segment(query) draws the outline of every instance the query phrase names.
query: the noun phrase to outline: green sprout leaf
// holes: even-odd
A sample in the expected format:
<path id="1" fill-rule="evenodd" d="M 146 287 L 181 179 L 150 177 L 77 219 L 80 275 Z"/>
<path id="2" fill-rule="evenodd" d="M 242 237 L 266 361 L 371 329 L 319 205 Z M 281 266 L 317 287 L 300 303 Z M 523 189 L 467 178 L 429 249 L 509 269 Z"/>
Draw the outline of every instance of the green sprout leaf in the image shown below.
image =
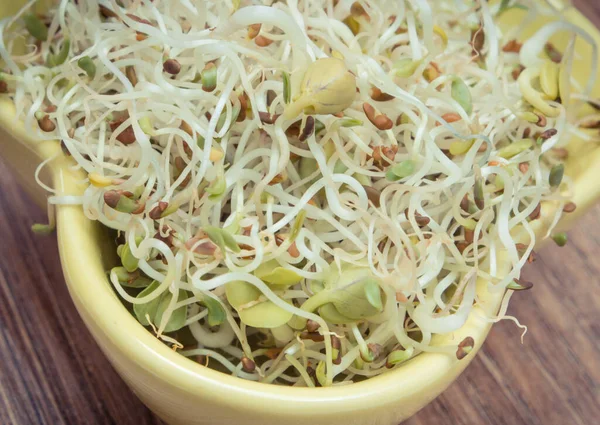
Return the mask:
<path id="1" fill-rule="evenodd" d="M 509 159 L 523 152 L 532 147 L 534 143 L 532 139 L 519 139 L 506 146 L 502 148 L 497 152 L 497 156 L 501 157 L 505 159 Z"/>
<path id="2" fill-rule="evenodd" d="M 70 49 L 70 39 L 65 39 L 62 44 L 61 48 L 57 54 L 49 54 L 46 61 L 48 67 L 53 67 L 61 65 L 65 62 L 68 56 Z"/>
<path id="3" fill-rule="evenodd" d="M 366 279 L 366 282 L 362 285 L 364 285 L 364 292 L 367 300 L 376 310 L 382 311 L 383 307 L 381 295 L 381 291 L 379 285 L 375 279 Z"/>
<path id="4" fill-rule="evenodd" d="M 282 72 L 283 86 L 283 92 L 284 102 L 285 104 L 289 104 L 291 99 L 291 87 L 289 75 L 286 71 Z"/>
<path id="5" fill-rule="evenodd" d="M 96 74 L 96 67 L 92 59 L 88 56 L 84 56 L 78 60 L 78 66 L 87 74 L 90 79 L 94 78 Z"/>
<path id="6" fill-rule="evenodd" d="M 142 325 L 147 326 L 151 323 L 155 326 L 159 327 L 163 315 L 167 309 L 172 299 L 173 295 L 167 290 L 158 297 L 147 303 L 133 305 L 133 309 L 137 319 Z M 187 314 L 187 307 L 183 306 L 173 311 L 163 332 L 172 332 L 182 328 L 184 326 Z M 142 298 L 154 292 L 161 284 L 157 281 L 153 281 L 150 285 L 140 292 L 136 298 Z M 179 291 L 177 302 L 185 299 L 186 295 L 185 291 Z"/>
<path id="7" fill-rule="evenodd" d="M 40 235 L 47 235 L 51 234 L 54 230 L 55 226 L 48 224 L 44 224 L 36 223 L 31 226 L 31 229 L 35 234 Z"/>
<path id="8" fill-rule="evenodd" d="M 25 26 L 29 33 L 35 38 L 40 41 L 46 41 L 48 37 L 48 30 L 46 26 L 35 14 L 29 14 L 22 17 L 25 23 Z"/>
<path id="9" fill-rule="evenodd" d="M 240 248 L 233 236 L 226 230 L 211 226 L 207 226 L 202 229 L 207 235 L 212 242 L 220 248 L 221 252 L 225 253 L 227 248 L 236 253 L 240 252 Z"/>
<path id="10" fill-rule="evenodd" d="M 221 303 L 215 299 L 207 295 L 204 295 L 201 300 L 200 303 L 204 305 L 208 309 L 208 313 L 207 320 L 209 326 L 217 326 L 222 324 L 226 319 L 226 313 Z"/>
<path id="11" fill-rule="evenodd" d="M 382 312 L 384 303 L 378 281 L 371 274 L 370 269 L 363 267 L 350 267 L 343 268 L 341 274 L 337 267 L 333 267 L 331 272 L 325 283 L 325 288 L 311 297 L 300 307 L 304 310 L 311 312 L 318 310 L 321 316 L 332 323 L 350 323 L 366 319 Z M 293 329 L 303 329 L 306 323 L 305 319 L 296 316 L 289 324 Z"/>
<path id="12" fill-rule="evenodd" d="M 467 115 L 471 115 L 473 110 L 472 99 L 471 93 L 469 88 L 463 80 L 459 77 L 455 77 L 452 82 L 451 89 L 451 95 L 454 100 L 460 105 L 467 114 Z"/>
<path id="13" fill-rule="evenodd" d="M 253 285 L 247 282 L 239 281 L 234 281 L 226 284 L 225 289 L 228 302 L 237 311 L 241 321 L 248 326 L 259 328 L 276 328 L 285 324 L 292 318 L 293 314 L 281 308 L 269 300 L 261 299 L 262 293 Z"/>
<path id="14" fill-rule="evenodd" d="M 411 59 L 403 59 L 393 64 L 392 72 L 397 76 L 401 78 L 407 78 L 412 76 L 415 72 L 418 67 L 422 64 L 423 60 L 414 61 Z"/>
<path id="15" fill-rule="evenodd" d="M 131 288 L 144 288 L 149 286 L 153 281 L 149 278 L 140 274 L 139 269 L 132 273 L 128 272 L 124 267 L 114 267 L 111 271 L 115 273 L 120 284 L 123 286 Z"/>
<path id="16" fill-rule="evenodd" d="M 268 284 L 280 286 L 290 286 L 302 281 L 302 277 L 292 270 L 281 267 L 276 260 L 271 260 L 262 264 L 254 271 L 254 275 Z"/>
<path id="17" fill-rule="evenodd" d="M 555 188 L 559 187 L 562 181 L 564 174 L 564 164 L 558 164 L 554 166 L 553 166 L 550 172 L 549 177 L 549 182 L 551 187 Z"/>
<path id="18" fill-rule="evenodd" d="M 409 176 L 414 173 L 415 169 L 415 162 L 412 160 L 406 160 L 394 165 L 389 168 L 386 174 L 386 178 L 391 181 L 397 181 Z"/>
<path id="19" fill-rule="evenodd" d="M 212 201 L 217 201 L 221 199 L 225 192 L 226 188 L 226 182 L 223 169 L 221 169 L 216 177 L 206 189 L 206 191 L 209 195 L 208 198 Z"/>
<path id="20" fill-rule="evenodd" d="M 131 251 L 128 242 L 123 247 L 120 252 L 121 261 L 124 268 L 127 272 L 133 272 L 137 270 L 139 262 L 139 259 L 134 256 Z"/>

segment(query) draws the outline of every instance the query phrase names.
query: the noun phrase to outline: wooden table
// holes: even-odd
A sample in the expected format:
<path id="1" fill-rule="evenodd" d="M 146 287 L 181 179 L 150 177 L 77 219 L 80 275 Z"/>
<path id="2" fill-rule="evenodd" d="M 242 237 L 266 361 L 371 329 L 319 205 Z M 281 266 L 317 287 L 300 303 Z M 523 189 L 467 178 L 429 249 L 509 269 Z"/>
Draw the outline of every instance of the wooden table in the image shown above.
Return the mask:
<path id="1" fill-rule="evenodd" d="M 534 290 L 514 295 L 510 311 L 529 327 L 524 343 L 520 343 L 520 330 L 511 322 L 501 322 L 494 327 L 483 349 L 463 375 L 442 395 L 409 421 L 406 425 L 427 425 L 435 423 L 447 425 L 499 424 L 516 425 L 590 425 L 600 418 L 600 206 L 589 212 L 570 234 L 567 248 L 549 247 L 540 253 L 537 261 L 526 269 L 525 278 L 535 283 Z M 60 267 L 55 237 L 35 237 L 30 231 L 31 223 L 45 221 L 44 213 L 37 208 L 18 187 L 4 164 L 0 161 L 0 234 L 2 238 L 0 245 L 0 425 L 65 425 L 88 424 L 148 425 L 161 423 L 131 392 L 113 370 L 90 336 L 77 314 L 66 289 Z M 579 0 L 580 7 L 600 24 L 600 2 Z"/>

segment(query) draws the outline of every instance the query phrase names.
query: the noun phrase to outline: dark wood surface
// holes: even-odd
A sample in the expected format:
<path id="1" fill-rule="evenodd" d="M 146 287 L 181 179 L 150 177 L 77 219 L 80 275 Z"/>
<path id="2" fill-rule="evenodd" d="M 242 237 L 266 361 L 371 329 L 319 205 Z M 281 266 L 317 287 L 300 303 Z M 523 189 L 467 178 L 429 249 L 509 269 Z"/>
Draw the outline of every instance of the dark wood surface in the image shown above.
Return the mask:
<path id="1" fill-rule="evenodd" d="M 514 295 L 509 311 L 530 327 L 523 345 L 520 341 L 520 330 L 511 322 L 501 322 L 494 327 L 481 352 L 462 376 L 442 395 L 405 424 L 410 425 L 444 424 L 541 425 L 592 425 L 600 415 L 600 205 L 589 212 L 569 234 L 569 244 L 564 248 L 549 246 L 540 253 L 536 262 L 526 268 L 525 278 L 535 283 L 534 290 Z M 77 314 L 66 289 L 60 267 L 55 237 L 35 237 L 29 230 L 32 223 L 45 221 L 44 215 L 19 188 L 4 164 L 0 163 L 0 425 L 75 425 L 80 424 L 157 425 L 161 423 L 129 390 L 98 349 Z M 600 0 L 581 0 L 576 3 L 600 24 Z"/>

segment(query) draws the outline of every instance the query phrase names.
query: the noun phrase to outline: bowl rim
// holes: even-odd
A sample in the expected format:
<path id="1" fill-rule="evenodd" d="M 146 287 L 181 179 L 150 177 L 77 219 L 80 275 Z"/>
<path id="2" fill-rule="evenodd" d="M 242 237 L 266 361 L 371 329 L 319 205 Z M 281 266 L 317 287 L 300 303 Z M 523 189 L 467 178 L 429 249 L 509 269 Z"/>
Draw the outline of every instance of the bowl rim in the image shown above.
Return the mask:
<path id="1" fill-rule="evenodd" d="M 457 343 L 466 336 L 474 336 L 476 347 L 465 359 L 458 361 L 452 353 L 423 353 L 392 371 L 348 386 L 336 386 L 316 389 L 273 385 L 241 379 L 200 365 L 174 352 L 151 334 L 125 309 L 107 281 L 97 257 L 100 253 L 99 248 L 94 246 L 96 231 L 78 206 L 59 206 L 57 210 L 58 242 L 62 265 L 69 291 L 87 326 L 103 334 L 121 352 L 149 373 L 158 377 L 166 383 L 189 393 L 221 402 L 224 398 L 251 411 L 262 410 L 261 405 L 275 401 L 284 403 L 286 413 L 311 415 L 340 411 L 357 410 L 398 403 L 437 388 L 436 393 L 431 395 L 431 400 L 455 379 L 470 362 L 480 348 L 493 323 L 483 317 L 488 312 L 497 312 L 503 294 L 489 294 L 485 310 L 478 306 L 473 310 L 464 326 L 453 334 L 444 336 L 443 341 Z M 5 100 L 0 100 L 0 132 L 28 145 L 40 158 L 48 158 L 56 153 L 60 145 L 55 141 L 38 142 L 15 116 L 14 106 Z M 59 158 L 51 164 L 55 184 L 60 192 L 69 193 L 80 189 L 80 180 L 75 174 L 63 172 L 67 159 Z M 600 43 L 600 32 L 576 8 L 564 12 L 570 21 L 576 21 Z M 584 186 L 589 189 L 579 202 L 588 207 L 600 194 L 600 188 L 589 183 Z M 599 158 L 600 148 L 593 153 Z M 360 397 L 361 403 L 351 403 Z M 92 331 L 99 346 L 98 336 Z M 110 359 L 110 352 L 105 352 Z"/>

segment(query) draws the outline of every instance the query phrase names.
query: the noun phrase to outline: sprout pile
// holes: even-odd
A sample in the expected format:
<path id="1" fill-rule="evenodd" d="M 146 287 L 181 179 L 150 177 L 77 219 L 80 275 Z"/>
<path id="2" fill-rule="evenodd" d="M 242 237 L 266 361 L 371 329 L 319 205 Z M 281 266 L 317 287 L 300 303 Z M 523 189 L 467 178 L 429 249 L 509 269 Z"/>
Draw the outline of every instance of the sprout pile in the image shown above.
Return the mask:
<path id="1" fill-rule="evenodd" d="M 505 296 L 500 310 L 487 315 L 490 322 L 503 319 L 512 292 L 532 286 L 519 278 L 522 267 L 532 259 L 542 202 L 553 206 L 549 223 L 538 236 L 552 237 L 563 246 L 566 236 L 553 231 L 563 212 L 573 212 L 572 182 L 564 173 L 565 147 L 572 135 L 594 139 L 571 112 L 589 99 L 575 92 L 590 93 L 595 69 L 586 88 L 571 80 L 575 36 L 592 43 L 586 32 L 562 20 L 558 12 L 542 1 L 359 0 L 235 0 L 213 1 L 165 0 L 61 0 L 45 13 L 37 13 L 32 1 L 18 15 L 0 22 L 0 92 L 14 101 L 18 117 L 43 140 L 58 140 L 63 148 L 40 167 L 66 154 L 73 169 L 86 172 L 84 194 L 49 193 L 50 205 L 80 204 L 86 216 L 116 230 L 120 265 L 107 272 L 111 283 L 140 323 L 181 354 L 248 380 L 307 387 L 339 385 L 382 374 L 425 352 L 444 352 L 464 358 L 476 343 L 471 337 L 440 345 L 434 336 L 456 332 L 480 303 L 476 281 Z M 530 39 L 522 35 L 525 28 L 538 18 L 551 20 Z M 559 49 L 548 41 L 558 31 L 572 38 L 567 48 Z M 513 13 L 510 32 L 502 31 L 498 21 Z"/>

